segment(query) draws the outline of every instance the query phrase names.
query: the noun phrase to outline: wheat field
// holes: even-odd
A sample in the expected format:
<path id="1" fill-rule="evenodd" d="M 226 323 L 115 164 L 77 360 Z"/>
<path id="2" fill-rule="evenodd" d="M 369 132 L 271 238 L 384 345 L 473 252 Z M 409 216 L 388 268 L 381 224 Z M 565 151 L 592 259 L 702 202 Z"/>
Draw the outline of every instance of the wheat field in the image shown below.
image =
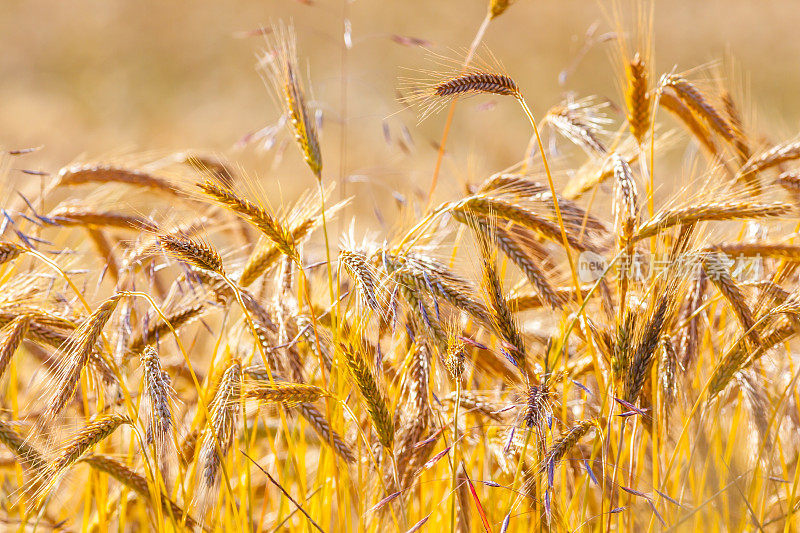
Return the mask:
<path id="1" fill-rule="evenodd" d="M 3 145 L 0 166 L 4 194 L 0 263 L 0 521 L 6 531 L 444 531 L 457 532 L 588 531 L 795 531 L 800 524 L 800 370 L 794 337 L 800 332 L 800 140 L 762 126 L 741 77 L 725 58 L 688 69 L 655 67 L 654 3 L 622 0 L 600 6 L 601 20 L 586 32 L 572 62 L 547 75 L 569 81 L 585 57 L 603 47 L 612 90 L 566 92 L 548 105 L 485 44 L 487 33 L 527 1 L 489 0 L 465 50 L 398 33 L 387 37 L 426 62 L 399 66 L 374 149 L 357 148 L 365 169 L 383 156 L 382 169 L 421 152 L 419 130 L 434 131 L 424 166 L 378 186 L 389 200 L 376 202 L 369 171 L 357 172 L 346 134 L 325 134 L 348 123 L 338 103 L 317 99 L 315 74 L 304 55 L 303 22 L 279 19 L 239 34 L 257 49 L 253 79 L 263 78 L 267 117 L 228 153 L 200 149 L 132 151 L 64 160 L 49 171 L 37 163 L 47 146 Z M 455 147 L 464 115 L 500 111 L 502 119 L 525 124 L 479 130 L 513 158 L 481 175 L 465 153 L 481 158 L 481 146 Z M 371 101 L 376 86 L 362 80 L 347 87 L 351 98 Z M 357 41 L 345 23 L 341 69 Z"/>

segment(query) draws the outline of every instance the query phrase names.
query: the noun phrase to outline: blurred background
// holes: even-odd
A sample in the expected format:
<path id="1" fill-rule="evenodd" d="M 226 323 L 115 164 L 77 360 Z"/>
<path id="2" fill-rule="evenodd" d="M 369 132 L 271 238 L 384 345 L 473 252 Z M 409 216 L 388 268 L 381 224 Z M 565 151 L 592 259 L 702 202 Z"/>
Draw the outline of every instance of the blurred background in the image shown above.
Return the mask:
<path id="1" fill-rule="evenodd" d="M 295 22 L 301 65 L 308 65 L 314 107 L 323 113 L 322 138 L 325 180 L 348 176 L 348 193 L 359 193 L 362 208 L 384 204 L 394 190 L 426 192 L 446 114 L 435 115 L 418 127 L 415 113 L 397 103 L 398 78 L 425 65 L 426 50 L 405 38 L 420 39 L 425 46 L 454 57 L 470 43 L 486 11 L 488 0 L 260 0 L 195 0 L 191 2 L 88 0 L 4 0 L 0 17 L 0 103 L 0 145 L 7 149 L 41 146 L 45 148 L 23 159 L 26 167 L 52 172 L 74 160 L 109 160 L 129 154 L 159 154 L 192 148 L 221 154 L 238 163 L 269 192 L 280 184 L 281 194 L 291 197 L 314 184 L 287 132 L 280 133 L 268 151 L 259 143 L 240 143 L 248 134 L 275 123 L 281 114 L 256 68 L 257 56 L 266 44 L 257 29 L 282 19 Z M 715 62 L 759 127 L 782 139 L 796 133 L 800 116 L 800 41 L 796 37 L 800 14 L 796 1 L 676 0 L 656 4 L 654 22 L 655 72 L 686 69 Z M 595 94 L 620 102 L 614 41 L 596 44 L 576 63 L 593 24 L 595 37 L 615 29 L 602 3 L 583 0 L 520 0 L 489 26 L 485 42 L 521 86 L 538 117 L 572 90 L 579 96 Z M 520 158 L 529 136 L 529 125 L 512 101 L 482 97 L 463 101 L 458 107 L 438 195 L 452 195 L 453 188 L 508 166 Z M 559 84 L 559 73 L 571 64 L 575 67 L 564 84 Z M 345 49 L 345 18 L 349 21 L 351 48 Z M 32 176 L 13 172 L 21 187 Z M 348 134 L 341 143 L 342 124 Z"/>

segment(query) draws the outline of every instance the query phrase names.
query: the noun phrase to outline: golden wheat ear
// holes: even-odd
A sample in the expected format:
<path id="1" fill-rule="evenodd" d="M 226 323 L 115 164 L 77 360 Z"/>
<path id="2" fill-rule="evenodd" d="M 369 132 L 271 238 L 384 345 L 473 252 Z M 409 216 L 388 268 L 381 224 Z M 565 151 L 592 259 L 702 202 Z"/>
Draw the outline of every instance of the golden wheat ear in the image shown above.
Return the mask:
<path id="1" fill-rule="evenodd" d="M 224 275 L 223 261 L 220 255 L 208 244 L 202 241 L 174 234 L 163 234 L 158 237 L 158 241 L 165 252 L 179 261 L 187 263 L 199 269 L 217 274 Z"/>
<path id="2" fill-rule="evenodd" d="M 321 181 L 323 164 L 316 124 L 309 111 L 298 65 L 296 36 L 292 26 L 281 23 L 272 28 L 273 39 L 269 43 L 271 48 L 263 58 L 262 63 L 277 100 L 288 117 L 297 143 L 306 162 L 318 181 Z"/>
<path id="3" fill-rule="evenodd" d="M 233 192 L 210 181 L 206 181 L 201 183 L 197 183 L 197 187 L 217 203 L 228 209 L 260 231 L 285 255 L 292 258 L 296 257 L 295 243 L 291 232 L 274 216 L 261 206 L 237 195 Z"/>
<path id="4" fill-rule="evenodd" d="M 637 52 L 625 66 L 625 77 L 626 81 L 625 98 L 627 117 L 631 133 L 639 144 L 643 144 L 651 125 L 652 100 L 650 95 L 647 64 L 642 56 Z"/>
<path id="5" fill-rule="evenodd" d="M 208 503 L 207 498 L 213 499 L 217 496 L 216 492 L 220 481 L 224 462 L 230 449 L 233 445 L 239 430 L 242 374 L 241 364 L 235 360 L 225 371 L 210 407 L 211 418 L 199 451 L 201 491 L 200 501 L 204 504 Z"/>
<path id="6" fill-rule="evenodd" d="M 140 355 L 143 377 L 143 383 L 142 392 L 143 400 L 140 405 L 140 416 L 144 420 L 148 445 L 152 444 L 158 462 L 159 470 L 168 486 L 170 479 L 170 466 L 174 461 L 175 457 L 173 440 L 174 426 L 173 409 L 172 405 L 176 395 L 169 376 L 162 368 L 158 352 L 151 346 L 147 346 Z"/>
<path id="7" fill-rule="evenodd" d="M 51 421 L 62 413 L 75 394 L 83 370 L 92 359 L 97 357 L 96 348 L 106 325 L 117 306 L 122 295 L 118 294 L 104 301 L 69 337 L 67 341 L 59 350 L 62 355 L 53 387 L 47 395 L 50 403 L 47 415 L 41 422 Z"/>
<path id="8" fill-rule="evenodd" d="M 367 363 L 358 347 L 350 343 L 340 343 L 339 347 L 354 383 L 358 388 L 365 403 L 373 423 L 378 439 L 382 446 L 390 451 L 394 448 L 395 426 L 393 418 L 390 414 L 389 401 L 379 387 L 374 373 Z"/>
<path id="9" fill-rule="evenodd" d="M 111 436 L 117 429 L 124 425 L 132 425 L 132 420 L 126 416 L 114 413 L 99 414 L 93 418 L 77 432 L 61 445 L 58 453 L 53 460 L 49 461 L 39 475 L 34 485 L 40 504 L 43 504 L 49 490 L 56 485 L 65 472 L 75 464 L 90 448 Z"/>

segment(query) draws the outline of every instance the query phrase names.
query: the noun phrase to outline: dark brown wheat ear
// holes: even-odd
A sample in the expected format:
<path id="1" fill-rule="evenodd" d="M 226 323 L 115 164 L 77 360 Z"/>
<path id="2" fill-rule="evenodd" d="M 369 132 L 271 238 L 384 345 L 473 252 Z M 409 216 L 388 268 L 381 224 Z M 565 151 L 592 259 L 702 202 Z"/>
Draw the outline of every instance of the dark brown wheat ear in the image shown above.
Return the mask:
<path id="1" fill-rule="evenodd" d="M 433 89 L 435 95 L 441 97 L 480 93 L 487 93 L 500 95 L 519 96 L 519 90 L 513 79 L 506 75 L 486 72 L 473 72 L 456 77 L 437 84 Z"/>

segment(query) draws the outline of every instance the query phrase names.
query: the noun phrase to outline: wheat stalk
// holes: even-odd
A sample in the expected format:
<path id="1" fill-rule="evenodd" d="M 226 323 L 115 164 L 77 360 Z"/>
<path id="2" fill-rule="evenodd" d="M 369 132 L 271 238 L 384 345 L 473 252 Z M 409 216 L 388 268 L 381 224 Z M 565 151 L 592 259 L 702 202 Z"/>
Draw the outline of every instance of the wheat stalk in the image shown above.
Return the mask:
<path id="1" fill-rule="evenodd" d="M 46 459 L 28 440 L 23 438 L 10 424 L 0 419 L 0 441 L 19 458 L 23 465 L 34 471 L 40 471 L 46 467 Z"/>
<path id="2" fill-rule="evenodd" d="M 707 276 L 722 294 L 729 303 L 743 329 L 755 345 L 760 344 L 759 335 L 755 328 L 755 320 L 741 290 L 730 274 L 724 256 L 717 252 L 712 252 L 703 257 L 703 267 Z"/>
<path id="3" fill-rule="evenodd" d="M 205 310 L 205 303 L 192 304 L 177 309 L 167 316 L 168 322 L 171 326 L 171 328 L 163 321 L 155 321 L 150 324 L 147 329 L 136 336 L 131 340 L 128 346 L 128 352 L 131 354 L 141 353 L 146 347 L 155 343 L 163 336 L 169 333 L 173 329 L 178 329 L 190 323 L 198 318 Z"/>
<path id="4" fill-rule="evenodd" d="M 519 90 L 515 82 L 509 76 L 501 74 L 485 72 L 472 72 L 449 79 L 438 84 L 433 87 L 434 96 L 443 97 L 461 96 L 466 94 L 487 93 L 500 95 L 515 96 L 519 94 Z"/>
<path id="5" fill-rule="evenodd" d="M 156 456 L 158 457 L 162 474 L 166 473 L 170 454 L 171 434 L 173 427 L 173 418 L 171 406 L 172 398 L 176 395 L 171 385 L 169 375 L 162 370 L 161 363 L 157 351 L 149 345 L 140 355 L 140 359 L 143 370 L 143 391 L 144 401 L 142 405 L 148 440 L 154 444 Z"/>
<path id="6" fill-rule="evenodd" d="M 224 275 L 224 270 L 223 261 L 220 255 L 209 245 L 199 240 L 172 234 L 159 235 L 158 240 L 163 250 L 175 258 L 202 270 Z"/>
<path id="7" fill-rule="evenodd" d="M 347 273 L 355 282 L 361 296 L 366 304 L 374 311 L 379 313 L 383 310 L 379 300 L 377 282 L 368 262 L 367 256 L 364 252 L 344 249 L 339 251 L 339 261 Z"/>
<path id="8" fill-rule="evenodd" d="M 157 230 L 157 224 L 150 219 L 140 216 L 108 211 L 97 211 L 81 207 L 66 206 L 52 210 L 46 218 L 61 226 L 83 225 L 102 227 L 110 227 L 126 229 L 134 229 L 152 232 Z"/>

